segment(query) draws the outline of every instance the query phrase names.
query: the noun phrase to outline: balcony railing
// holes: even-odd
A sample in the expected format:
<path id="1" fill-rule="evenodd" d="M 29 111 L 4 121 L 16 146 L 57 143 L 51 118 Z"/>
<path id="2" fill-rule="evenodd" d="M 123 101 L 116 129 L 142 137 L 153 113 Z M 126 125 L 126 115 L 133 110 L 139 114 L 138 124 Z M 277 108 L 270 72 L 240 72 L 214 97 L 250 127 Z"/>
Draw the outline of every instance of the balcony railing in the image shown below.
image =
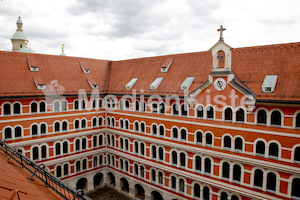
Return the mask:
<path id="1" fill-rule="evenodd" d="M 76 191 L 66 184 L 64 183 L 60 180 L 47 171 L 45 170 L 45 166 L 46 165 L 42 164 L 39 165 L 25 156 L 12 147 L 8 145 L 5 141 L 1 140 L 0 141 L 0 150 L 4 152 L 5 154 L 9 156 L 8 161 L 11 159 L 15 160 L 15 161 L 32 174 L 30 178 L 28 179 L 31 180 L 34 176 L 37 178 L 47 186 L 63 198 L 67 200 L 91 200 L 90 198 L 84 195 L 83 195 L 82 191 Z"/>

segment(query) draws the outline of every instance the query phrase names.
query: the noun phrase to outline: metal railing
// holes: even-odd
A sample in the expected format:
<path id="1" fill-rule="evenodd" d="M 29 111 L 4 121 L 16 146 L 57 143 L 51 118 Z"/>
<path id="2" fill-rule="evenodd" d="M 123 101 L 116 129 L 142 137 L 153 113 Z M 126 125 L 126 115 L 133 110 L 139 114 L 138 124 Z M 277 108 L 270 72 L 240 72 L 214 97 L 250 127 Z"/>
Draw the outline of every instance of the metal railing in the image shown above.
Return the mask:
<path id="1" fill-rule="evenodd" d="M 31 180 L 34 176 L 37 178 L 42 182 L 48 187 L 50 188 L 63 198 L 69 200 L 90 200 L 90 198 L 84 195 L 82 191 L 81 190 L 77 191 L 76 191 L 66 184 L 64 183 L 60 180 L 47 171 L 45 170 L 45 166 L 46 165 L 42 164 L 39 165 L 25 156 L 12 147 L 7 144 L 4 140 L 0 140 L 0 148 L 5 154 L 9 156 L 7 162 L 11 159 L 15 160 L 15 161 L 32 174 L 30 178 L 28 179 Z"/>

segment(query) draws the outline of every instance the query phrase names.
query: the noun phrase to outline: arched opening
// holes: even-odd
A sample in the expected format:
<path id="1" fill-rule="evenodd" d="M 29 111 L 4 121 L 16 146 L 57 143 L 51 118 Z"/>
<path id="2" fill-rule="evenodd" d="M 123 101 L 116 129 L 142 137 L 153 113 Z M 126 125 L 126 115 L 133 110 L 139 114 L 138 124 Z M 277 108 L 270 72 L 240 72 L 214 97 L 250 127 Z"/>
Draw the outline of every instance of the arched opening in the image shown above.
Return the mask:
<path id="1" fill-rule="evenodd" d="M 214 108 L 212 106 L 208 106 L 207 109 L 207 119 L 213 119 L 214 117 Z"/>
<path id="2" fill-rule="evenodd" d="M 175 126 L 172 130 L 172 135 L 173 139 L 178 139 L 178 130 Z"/>
<path id="3" fill-rule="evenodd" d="M 162 125 L 160 125 L 159 128 L 159 132 L 160 136 L 164 136 L 165 132 L 164 126 Z"/>
<path id="4" fill-rule="evenodd" d="M 171 189 L 176 190 L 176 177 L 172 176 L 171 179 Z"/>
<path id="5" fill-rule="evenodd" d="M 295 123 L 296 128 L 299 128 L 300 126 L 300 113 L 298 113 L 296 117 L 296 125 Z"/>
<path id="6" fill-rule="evenodd" d="M 139 131 L 139 123 L 136 121 L 134 124 L 134 131 L 137 132 Z"/>
<path id="7" fill-rule="evenodd" d="M 164 149 L 161 147 L 159 147 L 159 160 L 162 161 L 164 160 Z"/>
<path id="8" fill-rule="evenodd" d="M 34 160 L 38 160 L 39 158 L 39 151 L 38 147 L 34 147 L 32 150 L 32 159 Z"/>
<path id="9" fill-rule="evenodd" d="M 146 104 L 146 103 L 147 102 L 143 101 L 141 103 L 141 112 L 146 112 L 146 107 L 147 109 Z"/>
<path id="10" fill-rule="evenodd" d="M 224 148 L 231 149 L 231 137 L 227 135 L 226 135 L 223 140 L 224 144 Z"/>
<path id="11" fill-rule="evenodd" d="M 267 186 L 266 188 L 267 190 L 275 192 L 276 188 L 276 184 L 277 180 L 276 182 L 276 177 L 275 173 L 269 172 L 267 175 Z"/>
<path id="12" fill-rule="evenodd" d="M 241 108 L 239 108 L 236 112 L 236 121 L 239 122 L 244 122 L 245 118 L 244 120 L 245 116 L 245 113 L 243 109 Z"/>
<path id="13" fill-rule="evenodd" d="M 75 100 L 74 103 L 74 110 L 78 110 L 79 108 L 79 104 L 78 100 Z"/>
<path id="14" fill-rule="evenodd" d="M 203 113 L 204 115 L 203 110 L 203 106 L 199 105 L 198 107 L 197 105 L 197 117 L 199 118 L 203 118 Z"/>
<path id="15" fill-rule="evenodd" d="M 231 198 L 231 200 L 239 200 L 239 199 L 236 195 L 232 195 Z"/>
<path id="16" fill-rule="evenodd" d="M 196 141 L 198 144 L 202 144 L 202 132 L 201 131 L 197 131 L 196 134 Z"/>
<path id="17" fill-rule="evenodd" d="M 62 111 L 66 111 L 67 109 L 67 101 L 62 101 L 61 104 L 61 109 Z"/>
<path id="18" fill-rule="evenodd" d="M 200 156 L 196 156 L 195 163 L 195 170 L 197 171 L 201 171 L 202 162 L 202 158 Z"/>
<path id="19" fill-rule="evenodd" d="M 156 182 L 156 172 L 153 168 L 151 171 L 151 177 L 153 182 Z"/>
<path id="20" fill-rule="evenodd" d="M 163 174 L 162 172 L 158 172 L 158 183 L 162 185 L 163 183 L 163 177 L 164 179 Z"/>
<path id="21" fill-rule="evenodd" d="M 60 130 L 60 123 L 59 122 L 55 122 L 54 126 L 54 130 L 55 132 L 59 132 Z"/>
<path id="22" fill-rule="evenodd" d="M 210 198 L 210 190 L 206 185 L 203 189 L 203 200 L 209 200 Z"/>
<path id="23" fill-rule="evenodd" d="M 269 157 L 279 158 L 278 157 L 279 153 L 279 149 L 278 144 L 273 142 L 273 144 L 272 142 L 269 146 Z"/>
<path id="24" fill-rule="evenodd" d="M 153 102 L 152 105 L 152 113 L 158 113 L 158 106 L 156 102 Z"/>
<path id="25" fill-rule="evenodd" d="M 179 191 L 183 193 L 184 193 L 185 189 L 185 183 L 183 179 L 179 179 Z"/>
<path id="26" fill-rule="evenodd" d="M 300 162 L 300 147 L 299 146 L 295 148 L 294 157 L 294 161 L 299 162 Z"/>
<path id="27" fill-rule="evenodd" d="M 62 129 L 63 131 L 67 131 L 68 127 L 67 129 L 67 122 L 65 120 L 62 124 Z"/>
<path id="28" fill-rule="evenodd" d="M 271 115 L 271 125 L 280 126 L 281 124 L 281 113 L 278 111 L 273 111 Z"/>
<path id="29" fill-rule="evenodd" d="M 125 129 L 128 130 L 129 130 L 129 121 L 127 120 L 125 120 Z"/>
<path id="30" fill-rule="evenodd" d="M 160 103 L 159 107 L 160 111 L 160 114 L 165 114 L 165 107 L 164 103 Z"/>
<path id="31" fill-rule="evenodd" d="M 176 151 L 172 151 L 172 164 L 177 165 L 177 152 Z"/>
<path id="32" fill-rule="evenodd" d="M 200 186 L 197 182 L 194 186 L 194 197 L 200 198 Z"/>
<path id="33" fill-rule="evenodd" d="M 243 142 L 242 138 L 238 137 L 236 138 L 235 139 L 235 150 L 237 150 L 242 151 L 243 149 Z"/>
<path id="34" fill-rule="evenodd" d="M 181 140 L 186 140 L 187 138 L 187 131 L 185 129 L 181 129 Z"/>
<path id="35" fill-rule="evenodd" d="M 115 187 L 115 177 L 110 171 L 107 175 L 108 177 L 107 182 L 110 186 Z"/>
<path id="36" fill-rule="evenodd" d="M 59 112 L 60 110 L 60 103 L 57 101 L 55 101 L 54 106 L 54 112 Z"/>
<path id="37" fill-rule="evenodd" d="M 158 192 L 157 191 L 153 191 L 151 194 L 151 200 L 163 200 L 163 199 L 162 195 Z"/>
<path id="38" fill-rule="evenodd" d="M 206 133 L 206 138 L 205 136 L 206 140 L 206 145 L 207 145 L 211 146 L 212 144 L 212 134 L 210 133 Z"/>
<path id="39" fill-rule="evenodd" d="M 172 107 L 172 111 L 173 115 L 179 115 L 179 107 L 177 103 L 174 103 Z"/>
<path id="40" fill-rule="evenodd" d="M 129 185 L 128 181 L 124 178 L 121 178 L 120 181 L 120 187 L 121 191 L 126 192 L 124 193 L 129 193 Z"/>
<path id="41" fill-rule="evenodd" d="M 16 128 L 15 126 L 15 138 L 21 137 L 22 135 L 22 131 L 21 127 L 17 126 Z"/>
<path id="42" fill-rule="evenodd" d="M 85 109 L 86 108 L 86 104 L 85 100 L 82 100 L 81 103 L 81 109 Z"/>
<path id="43" fill-rule="evenodd" d="M 42 134 L 46 134 L 47 130 L 46 132 L 46 124 L 42 123 L 44 124 L 41 124 L 40 129 L 40 133 Z"/>
<path id="44" fill-rule="evenodd" d="M 31 113 L 37 113 L 37 103 L 33 102 L 32 104 L 31 102 Z"/>
<path id="45" fill-rule="evenodd" d="M 12 132 L 11 128 L 6 128 L 4 131 L 4 138 L 7 139 L 11 139 L 12 137 Z"/>
<path id="46" fill-rule="evenodd" d="M 254 187 L 262 188 L 263 184 L 263 171 L 259 169 L 256 169 L 254 173 Z"/>
<path id="47" fill-rule="evenodd" d="M 222 178 L 227 179 L 229 179 L 230 175 L 230 166 L 228 162 L 224 162 L 222 166 Z"/>
<path id="48" fill-rule="evenodd" d="M 78 180 L 76 184 L 76 190 L 79 190 L 80 189 L 84 191 L 85 190 L 87 190 L 87 179 L 86 178 L 82 178 Z"/>
<path id="49" fill-rule="evenodd" d="M 225 109 L 225 114 L 224 112 L 225 116 L 225 120 L 228 121 L 232 121 L 232 109 L 228 107 L 228 108 Z"/>
<path id="50" fill-rule="evenodd" d="M 186 104 L 182 104 L 181 107 L 181 116 L 187 116 L 188 114 L 188 106 Z"/>
<path id="51" fill-rule="evenodd" d="M 219 50 L 217 54 L 218 64 L 218 68 L 225 68 L 225 52 L 221 50 L 220 51 Z"/>
<path id="52" fill-rule="evenodd" d="M 156 124 L 152 124 L 152 133 L 153 135 L 157 135 L 157 125 Z"/>
<path id="53" fill-rule="evenodd" d="M 294 178 L 292 182 L 292 197 L 296 197 L 298 200 L 300 197 L 300 189 L 299 191 L 300 185 L 300 179 L 298 178 Z"/>
<path id="54" fill-rule="evenodd" d="M 4 109 L 3 114 L 6 115 L 11 115 L 11 109 L 10 104 L 6 103 L 8 104 L 4 104 L 3 107 L 3 111 Z"/>
<path id="55" fill-rule="evenodd" d="M 241 167 L 239 165 L 235 164 L 233 167 L 233 181 L 238 182 L 242 181 L 241 180 Z"/>
<path id="56" fill-rule="evenodd" d="M 40 111 L 39 109 L 40 113 L 46 112 L 46 103 L 44 102 L 40 102 L 40 105 L 39 103 Z"/>
<path id="57" fill-rule="evenodd" d="M 259 110 L 257 114 L 257 123 L 260 124 L 266 124 L 267 122 L 267 114 L 265 110 Z"/>
<path id="58" fill-rule="evenodd" d="M 228 194 L 226 192 L 222 192 L 221 195 L 221 200 L 228 200 Z"/>
<path id="59" fill-rule="evenodd" d="M 180 154 L 180 165 L 181 167 L 185 167 L 186 165 L 186 157 L 184 153 L 182 151 Z"/>
<path id="60" fill-rule="evenodd" d="M 265 155 L 265 143 L 262 141 L 258 141 L 256 144 L 256 154 L 261 155 Z"/>
<path id="61" fill-rule="evenodd" d="M 141 133 L 145 133 L 145 123 L 141 122 L 140 125 L 140 129 Z"/>
<path id="62" fill-rule="evenodd" d="M 152 146 L 152 158 L 155 159 L 157 158 L 156 154 L 157 154 L 156 150 L 157 152 L 156 147 L 157 146 Z"/>
<path id="63" fill-rule="evenodd" d="M 205 170 L 204 168 L 205 172 L 205 173 L 210 174 L 211 172 L 211 160 L 209 158 L 205 158 Z"/>
<path id="64" fill-rule="evenodd" d="M 135 198 L 137 199 L 144 200 L 145 198 L 145 191 L 143 187 L 139 184 L 136 184 L 135 187 Z"/>
<path id="65" fill-rule="evenodd" d="M 14 114 L 20 114 L 21 112 L 21 108 L 19 103 L 15 103 L 13 107 Z"/>

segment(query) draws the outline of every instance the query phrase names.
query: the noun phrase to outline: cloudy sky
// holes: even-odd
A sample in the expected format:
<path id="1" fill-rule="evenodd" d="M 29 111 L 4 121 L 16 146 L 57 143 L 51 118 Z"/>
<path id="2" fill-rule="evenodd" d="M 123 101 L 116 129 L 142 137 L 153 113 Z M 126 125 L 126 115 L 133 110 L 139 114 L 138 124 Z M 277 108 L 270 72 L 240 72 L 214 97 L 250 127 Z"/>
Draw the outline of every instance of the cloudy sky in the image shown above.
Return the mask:
<path id="1" fill-rule="evenodd" d="M 69 56 L 73 56 L 114 60 L 119 60 L 142 57 L 201 51 L 206 51 L 218 41 L 219 35 L 217 30 L 221 24 L 227 29 L 224 33 L 225 42 L 234 48 L 239 47 L 295 42 L 300 42 L 300 0 L 294 0 L 159 0 L 53 0 L 49 1 L 41 0 L 0 0 L 0 50 L 11 51 L 11 39 L 16 29 L 16 22 L 20 9 L 23 22 L 23 29 L 29 40 L 28 46 L 37 53 L 57 55 L 61 53 L 61 44 L 65 44 L 65 53 Z"/>

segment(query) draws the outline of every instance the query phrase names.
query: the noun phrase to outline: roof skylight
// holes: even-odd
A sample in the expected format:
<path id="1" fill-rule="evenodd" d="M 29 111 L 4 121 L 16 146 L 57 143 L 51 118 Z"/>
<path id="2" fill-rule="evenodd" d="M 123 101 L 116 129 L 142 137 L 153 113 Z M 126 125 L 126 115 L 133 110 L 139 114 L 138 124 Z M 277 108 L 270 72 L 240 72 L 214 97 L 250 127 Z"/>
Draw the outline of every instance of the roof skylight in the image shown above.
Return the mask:
<path id="1" fill-rule="evenodd" d="M 126 85 L 126 87 L 125 85 L 126 90 L 130 90 L 134 85 L 138 79 L 139 78 L 132 78 Z"/>
<path id="2" fill-rule="evenodd" d="M 196 77 L 187 77 L 181 85 L 181 90 L 188 90 L 190 87 L 195 78 Z"/>
<path id="3" fill-rule="evenodd" d="M 262 85 L 262 92 L 267 93 L 272 93 L 274 92 L 277 81 L 278 75 L 266 75 Z"/>
<path id="4" fill-rule="evenodd" d="M 164 77 L 159 77 L 155 79 L 150 86 L 150 90 L 154 90 L 157 89 L 161 82 L 162 82 L 163 78 Z"/>

